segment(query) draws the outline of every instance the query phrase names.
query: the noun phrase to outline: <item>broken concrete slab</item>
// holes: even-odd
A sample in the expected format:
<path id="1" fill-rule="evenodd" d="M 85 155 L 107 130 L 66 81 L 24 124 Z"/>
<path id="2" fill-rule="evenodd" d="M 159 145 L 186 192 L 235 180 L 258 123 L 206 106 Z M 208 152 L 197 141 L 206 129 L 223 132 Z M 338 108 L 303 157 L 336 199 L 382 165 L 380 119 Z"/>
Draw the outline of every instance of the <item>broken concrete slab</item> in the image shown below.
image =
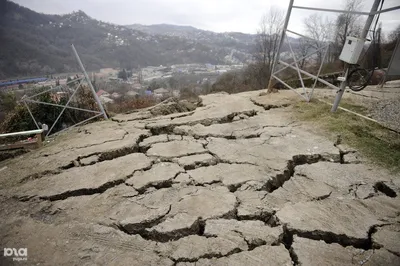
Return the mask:
<path id="1" fill-rule="evenodd" d="M 377 248 L 383 248 L 400 257 L 400 241 L 399 243 L 400 235 L 400 225 L 397 223 L 389 225 L 387 225 L 376 228 L 376 232 L 372 234 L 372 238 L 373 246 Z"/>
<path id="2" fill-rule="evenodd" d="M 57 175 L 45 177 L 27 182 L 19 188 L 15 195 L 22 198 L 38 197 L 43 199 L 56 200 L 64 199 L 73 196 L 93 194 L 102 192 L 109 188 L 125 181 L 129 175 L 132 175 L 135 171 L 145 169 L 150 167 L 152 163 L 152 159 L 148 158 L 144 155 L 139 153 L 135 153 L 109 161 L 102 162 L 97 164 L 83 167 L 68 169 Z"/>
<path id="3" fill-rule="evenodd" d="M 183 187 L 175 187 L 163 188 L 152 191 L 136 196 L 132 201 L 134 201 L 141 205 L 145 206 L 149 208 L 154 208 L 154 209 L 162 207 L 168 206 L 182 200 L 183 197 L 194 194 L 200 189 L 199 187 L 189 186 Z"/>
<path id="4" fill-rule="evenodd" d="M 386 233 L 383 225 L 399 222 L 400 199 L 398 190 L 400 183 L 380 169 L 362 162 L 353 184 L 346 176 L 344 184 L 351 183 L 350 187 L 332 186 L 334 181 L 341 182 L 343 173 L 335 168 L 347 167 L 338 163 L 340 158 L 338 150 L 326 137 L 311 133 L 310 128 L 294 122 L 291 108 L 275 108 L 267 111 L 251 102 L 250 98 L 255 96 L 260 92 L 248 92 L 235 95 L 223 94 L 204 96 L 204 106 L 191 113 L 174 114 L 120 123 L 104 123 L 99 126 L 85 126 L 83 132 L 73 128 L 71 135 L 58 137 L 46 147 L 0 165 L 1 206 L 0 211 L 0 239 L 6 239 L 7 246 L 27 247 L 32 251 L 29 259 L 33 264 L 53 262 L 57 264 L 131 264 L 132 260 L 141 265 L 201 264 L 210 265 L 281 265 L 297 263 L 295 255 L 290 259 L 289 253 L 292 237 L 299 235 L 342 245 L 353 245 L 368 249 L 379 248 L 383 263 L 396 248 Z M 196 184 L 189 174 L 182 172 L 170 179 L 168 171 L 159 171 L 145 180 L 145 185 L 137 186 L 140 191 L 125 184 L 125 180 L 136 173 L 132 173 L 105 188 L 97 182 L 97 178 L 114 171 L 114 166 L 101 172 L 90 172 L 86 178 L 79 171 L 80 178 L 101 189 L 78 189 L 78 193 L 64 199 L 53 201 L 36 199 L 21 201 L 6 194 L 11 186 L 24 188 L 35 178 L 49 178 L 61 173 L 70 174 L 73 168 L 86 169 L 83 164 L 99 167 L 103 161 L 111 161 L 135 152 L 145 153 L 156 146 L 165 156 L 152 156 L 157 164 L 164 163 L 172 164 L 188 171 L 198 168 L 201 179 L 211 178 L 213 184 Z M 72 139 L 83 134 L 105 142 L 75 145 Z M 93 234 L 70 225 L 78 222 L 89 228 L 105 225 Z M 319 165 L 308 177 L 297 172 L 301 164 L 305 168 Z M 257 169 L 261 169 L 273 182 L 273 187 L 267 187 Z M 48 190 L 54 183 L 38 183 L 34 191 Z M 176 151 L 162 145 L 175 141 L 183 143 Z M 328 200 L 341 200 L 337 198 L 352 198 L 354 202 L 327 204 Z M 122 139 L 113 139 L 113 131 L 125 133 Z M 191 143 L 196 143 L 195 153 L 191 155 L 187 150 Z M 186 128 L 183 136 L 170 134 L 181 128 Z M 136 161 L 123 163 L 119 168 L 130 168 Z M 183 240 L 194 236 L 203 237 L 201 241 Z M 200 174 L 200 168 L 219 170 Z M 69 150 L 63 150 L 66 141 L 73 144 Z M 371 180 L 357 178 L 367 172 Z M 163 115 L 174 107 L 157 110 Z M 75 242 L 69 238 L 70 234 L 83 241 Z M 214 160 L 223 166 L 213 168 Z M 330 165 L 318 164 L 323 161 L 331 161 Z M 37 222 L 34 226 L 25 222 L 29 220 Z M 157 252 L 162 245 L 166 253 Z M 371 196 L 371 188 L 376 189 L 376 194 Z M 65 251 L 78 256 L 67 256 Z M 194 128 L 200 132 L 190 133 Z M 320 208 L 312 204 L 323 204 Z"/>
<path id="5" fill-rule="evenodd" d="M 188 262 L 192 262 L 197 261 L 202 258 L 223 257 L 238 252 L 242 250 L 247 250 L 246 242 L 242 239 L 241 242 L 233 241 L 229 240 L 232 238 L 216 237 L 208 238 L 196 235 L 192 235 L 180 239 L 176 241 L 172 241 L 167 243 L 162 243 L 158 244 L 157 248 L 157 252 L 162 256 L 168 257 L 177 262 L 187 261 Z M 236 238 L 240 239 L 239 237 Z"/>
<path id="6" fill-rule="evenodd" d="M 192 184 L 193 181 L 187 173 L 180 173 L 173 181 L 174 183 L 178 183 L 184 185 Z"/>
<path id="7" fill-rule="evenodd" d="M 347 266 L 354 265 L 398 265 L 400 262 L 400 258 L 390 253 L 383 249 L 369 250 L 357 249 L 353 247 L 344 247 L 336 243 L 328 244 L 323 241 L 312 240 L 295 236 L 292 246 L 292 251 L 297 259 L 299 265 L 308 265 L 312 266 L 327 265 Z"/>
<path id="8" fill-rule="evenodd" d="M 359 185 L 356 185 L 356 188 L 354 192 L 356 197 L 360 199 L 366 199 L 377 195 L 378 194 L 372 184 L 363 184 Z"/>
<path id="9" fill-rule="evenodd" d="M 263 200 L 268 193 L 265 191 L 259 191 L 245 190 L 243 191 L 237 191 L 234 193 L 240 203 L 237 209 L 237 215 L 239 219 L 246 220 L 252 220 L 257 219 L 266 222 L 271 218 L 275 211 L 270 205 L 266 204 Z"/>
<path id="10" fill-rule="evenodd" d="M 93 155 L 85 158 L 80 159 L 79 162 L 82 166 L 85 166 L 94 164 L 98 162 L 99 160 L 99 156 L 97 155 Z"/>
<path id="11" fill-rule="evenodd" d="M 198 154 L 202 153 L 206 153 L 206 150 L 204 149 L 202 144 L 195 142 L 191 141 L 187 141 L 181 140 L 183 141 L 174 141 L 163 143 L 159 143 L 153 144 L 147 152 L 147 156 L 152 156 L 166 158 L 170 158 L 179 157 Z"/>
<path id="12" fill-rule="evenodd" d="M 287 251 L 283 245 L 275 246 L 270 246 L 266 245 L 264 246 L 258 247 L 253 250 L 249 251 L 245 251 L 225 257 L 220 258 L 202 259 L 199 260 L 194 263 L 178 263 L 177 266 L 240 266 L 244 265 L 255 266 L 262 266 L 266 265 L 275 266 L 292 266 L 293 264 L 288 251 Z"/>
<path id="13" fill-rule="evenodd" d="M 7 167 L 0 176 L 0 181 L 4 177 L 3 184 L 4 187 L 11 186 L 24 182 L 27 180 L 39 178 L 46 175 L 57 174 L 67 168 L 70 168 L 77 165 L 79 160 L 90 164 L 100 161 L 109 160 L 129 154 L 134 153 L 137 149 L 137 142 L 148 134 L 148 131 L 144 130 L 137 130 L 136 133 L 132 133 L 125 135 L 123 139 L 119 141 L 115 141 L 107 142 L 82 148 L 73 148 L 68 150 L 56 151 L 52 148 L 54 146 L 44 147 L 40 154 L 33 153 L 29 153 L 13 160 L 7 163 Z M 96 132 L 92 132 L 91 136 L 96 139 Z M 59 145 L 62 146 L 64 142 L 61 138 Z M 99 156 L 96 162 L 95 156 Z M 0 161 L 0 166 L 3 164 Z"/>
<path id="14" fill-rule="evenodd" d="M 118 228 L 121 228 L 125 231 L 131 234 L 139 234 L 145 231 L 146 228 L 149 228 L 161 222 L 162 219 L 168 214 L 170 210 L 170 206 L 166 206 L 158 208 L 149 208 L 132 201 L 128 200 L 120 203 L 113 208 L 112 212 L 109 217 L 111 221 L 113 221 L 110 225 L 114 225 Z"/>
<path id="15" fill-rule="evenodd" d="M 400 198 L 398 197 L 392 198 L 385 195 L 379 195 L 374 197 L 363 200 L 356 200 L 361 204 L 367 208 L 377 219 L 386 223 L 388 222 L 390 223 L 395 221 L 399 221 L 400 205 Z"/>
<path id="16" fill-rule="evenodd" d="M 291 204 L 286 205 L 275 214 L 280 222 L 286 225 L 288 230 L 296 235 L 314 239 L 321 239 L 332 242 L 340 243 L 344 245 L 352 245 L 356 247 L 364 247 L 369 242 L 369 232 L 373 226 L 382 224 L 373 213 L 362 204 L 355 200 L 341 200 L 328 198 L 322 201 L 302 202 L 291 205 Z M 334 213 L 339 215 L 331 215 Z"/>
<path id="17" fill-rule="evenodd" d="M 154 164 L 151 168 L 145 171 L 137 172 L 134 173 L 133 176 L 126 180 L 125 183 L 133 187 L 139 191 L 144 191 L 148 187 L 152 186 L 157 188 L 170 186 L 172 183 L 174 178 L 180 173 L 184 172 L 185 170 L 175 163 L 162 162 L 160 163 Z"/>
<path id="18" fill-rule="evenodd" d="M 195 193 L 189 194 L 184 196 L 176 203 L 172 204 L 170 215 L 172 216 L 181 213 L 185 213 L 192 216 L 196 217 L 200 217 L 204 220 L 212 218 L 232 218 L 235 216 L 237 201 L 235 195 L 229 192 L 225 187 L 207 188 L 203 188 L 199 187 Z"/>
<path id="19" fill-rule="evenodd" d="M 179 213 L 172 217 L 168 218 L 164 221 L 151 228 L 146 229 L 147 234 L 151 239 L 164 242 L 181 238 L 185 236 L 194 235 L 200 233 L 200 218 L 198 217 L 189 215 L 185 213 Z"/>
<path id="20" fill-rule="evenodd" d="M 314 162 L 322 159 L 327 160 L 331 159 L 332 161 L 339 160 L 339 155 L 337 151 L 330 142 L 306 132 L 302 129 L 297 128 L 290 134 L 282 137 L 262 139 L 261 138 L 245 139 L 236 139 L 232 140 L 217 138 L 208 138 L 209 143 L 206 148 L 215 156 L 221 160 L 233 163 L 245 163 L 258 165 L 281 171 L 287 167 L 288 162 L 299 156 L 307 156 L 314 157 Z M 306 159 L 303 163 L 307 163 Z"/>
<path id="21" fill-rule="evenodd" d="M 133 199 L 139 194 L 135 189 L 123 183 L 111 188 L 100 194 L 84 195 L 77 197 L 70 197 L 63 200 L 50 202 L 48 207 L 39 212 L 40 216 L 43 212 L 45 218 L 49 218 L 58 223 L 67 223 L 71 220 L 87 223 L 112 224 L 113 222 L 108 219 L 111 210 L 120 203 L 124 201 Z"/>
<path id="22" fill-rule="evenodd" d="M 271 137 L 282 137 L 291 134 L 293 129 L 293 128 L 289 126 L 287 127 L 265 127 L 261 130 L 260 131 L 261 135 L 260 136 L 261 139 L 267 139 Z"/>
<path id="23" fill-rule="evenodd" d="M 231 122 L 233 123 L 216 124 L 205 126 L 201 124 L 197 124 L 192 126 L 179 126 L 174 128 L 174 133 L 176 134 L 193 136 L 197 138 L 201 137 L 232 138 L 249 138 L 256 137 L 262 134 L 265 128 L 272 127 L 283 127 L 287 126 L 294 121 L 288 118 L 284 120 L 283 116 L 279 121 L 273 118 L 272 114 L 266 113 L 261 113 L 259 115 L 237 121 Z"/>
<path id="24" fill-rule="evenodd" d="M 42 150 L 38 153 L 42 156 L 56 154 L 63 151 L 71 149 L 77 149 L 86 148 L 110 142 L 117 142 L 123 139 L 128 132 L 127 132 L 117 124 L 111 121 L 100 121 L 100 122 L 88 124 L 81 127 L 75 128 L 70 129 L 67 134 L 63 134 L 57 137 L 56 141 L 47 146 Z"/>
<path id="25" fill-rule="evenodd" d="M 232 219 L 211 219 L 206 221 L 204 236 L 222 236 L 230 234 L 238 234 L 245 239 L 249 246 L 254 248 L 255 247 L 263 245 L 277 245 L 281 241 L 283 236 L 283 232 L 282 227 L 271 227 L 260 221 L 239 221 Z"/>
<path id="26" fill-rule="evenodd" d="M 132 265 L 132 260 L 139 265 L 165 265 L 172 266 L 173 262 L 169 259 L 160 257 L 154 252 L 154 247 L 151 243 L 140 238 L 140 236 L 129 236 L 123 233 L 119 234 L 115 229 L 113 233 L 101 229 L 95 224 L 90 224 L 78 223 L 72 220 L 62 224 L 47 224 L 35 220 L 28 216 L 24 217 L 20 216 L 12 225 L 8 227 L 7 233 L 0 230 L 0 237 L 5 246 L 14 246 L 23 243 L 28 250 L 28 263 L 31 265 L 44 265 L 48 264 L 55 265 L 88 265 L 92 264 L 103 265 Z M 8 257 L 0 256 L 0 265 L 16 265 L 22 263 L 14 261 L 12 257 Z"/>
<path id="27" fill-rule="evenodd" d="M 151 136 L 145 139 L 141 142 L 139 143 L 139 147 L 143 149 L 144 148 L 148 148 L 153 144 L 162 142 L 166 142 L 169 141 L 168 136 L 164 134 L 165 135 L 161 135 Z"/>
<path id="28" fill-rule="evenodd" d="M 142 120 L 150 118 L 153 116 L 150 111 L 138 111 L 140 112 L 135 112 L 128 114 L 118 114 L 113 117 L 112 118 L 113 121 L 120 122 L 125 122 L 138 120 Z"/>
<path id="29" fill-rule="evenodd" d="M 290 202 L 294 203 L 306 201 L 321 200 L 329 197 L 332 192 L 332 188 L 324 183 L 323 182 L 315 181 L 303 176 L 295 175 L 285 182 L 282 186 L 265 196 L 264 201 L 268 203 L 275 208 L 278 209 L 282 208 L 286 203 Z"/>
<path id="30" fill-rule="evenodd" d="M 153 133 L 158 132 L 172 131 L 175 126 L 186 125 L 193 125 L 197 124 L 210 125 L 216 122 L 218 123 L 229 122 L 238 114 L 243 113 L 247 115 L 253 116 L 256 112 L 261 110 L 261 108 L 253 104 L 249 99 L 245 99 L 239 96 L 235 95 L 213 94 L 212 99 L 208 96 L 204 96 L 203 101 L 203 107 L 198 107 L 192 116 L 177 118 L 172 120 L 168 119 L 147 124 L 146 128 L 150 129 Z M 219 102 L 215 100 L 219 98 Z"/>
<path id="31" fill-rule="evenodd" d="M 246 165 L 246 167 L 242 164 L 231 164 L 221 163 L 216 165 L 212 166 L 198 168 L 187 172 L 192 178 L 196 184 L 210 184 L 218 182 L 222 182 L 230 191 L 235 191 L 238 187 L 247 182 L 252 181 L 258 181 L 266 187 L 272 186 L 273 179 L 272 176 L 275 172 L 267 171 L 260 167 L 252 165 Z"/>
<path id="32" fill-rule="evenodd" d="M 394 177 L 390 175 L 378 174 L 377 171 L 371 169 L 361 164 L 336 164 L 328 162 L 319 162 L 317 163 L 308 165 L 308 164 L 297 166 L 295 169 L 296 174 L 306 176 L 306 177 L 315 181 L 322 182 L 334 188 L 332 196 L 339 197 L 348 195 L 348 192 L 351 187 L 356 187 L 359 185 L 368 185 L 373 186 L 377 180 L 389 180 Z M 369 195 L 361 195 L 363 187 L 361 187 L 360 194 L 361 197 L 366 197 Z M 335 179 L 331 177 L 335 175 Z"/>
<path id="33" fill-rule="evenodd" d="M 173 160 L 175 161 L 180 165 L 186 169 L 193 169 L 200 166 L 205 166 L 214 165 L 217 163 L 217 159 L 211 155 L 207 153 L 203 154 L 200 154 L 187 156 L 181 157 L 177 159 Z"/>
<path id="34" fill-rule="evenodd" d="M 123 139 L 115 143 L 111 142 L 108 142 L 94 146 L 89 147 L 75 150 L 73 151 L 77 154 L 76 157 L 83 158 L 95 154 L 99 154 L 99 161 L 109 160 L 135 152 L 138 150 L 138 143 L 145 137 L 149 136 L 149 132 L 146 130 L 136 130 L 135 132 L 125 135 Z"/>
<path id="35" fill-rule="evenodd" d="M 256 96 L 251 97 L 252 102 L 258 106 L 262 106 L 265 110 L 269 110 L 275 108 L 279 108 L 286 107 L 298 101 L 298 96 L 293 93 L 292 92 L 283 90 L 284 91 L 279 91 L 278 93 L 270 94 L 263 92 Z"/>

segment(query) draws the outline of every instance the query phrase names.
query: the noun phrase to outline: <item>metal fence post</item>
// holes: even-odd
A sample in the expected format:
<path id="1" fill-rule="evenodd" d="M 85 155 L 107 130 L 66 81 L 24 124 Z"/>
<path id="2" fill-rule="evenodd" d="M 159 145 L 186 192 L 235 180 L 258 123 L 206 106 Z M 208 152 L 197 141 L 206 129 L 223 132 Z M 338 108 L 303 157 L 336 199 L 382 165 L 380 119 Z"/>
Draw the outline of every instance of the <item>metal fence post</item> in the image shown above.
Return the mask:
<path id="1" fill-rule="evenodd" d="M 382 0 L 375 0 L 372 7 L 368 17 L 365 23 L 361 36 L 362 39 L 365 39 L 367 36 L 372 23 L 379 5 Z M 340 103 L 342 97 L 344 93 L 347 83 L 347 77 L 349 70 L 349 66 L 350 65 L 346 64 L 344 81 L 342 81 L 339 91 L 337 93 L 334 103 L 332 107 L 331 112 L 336 112 Z"/>

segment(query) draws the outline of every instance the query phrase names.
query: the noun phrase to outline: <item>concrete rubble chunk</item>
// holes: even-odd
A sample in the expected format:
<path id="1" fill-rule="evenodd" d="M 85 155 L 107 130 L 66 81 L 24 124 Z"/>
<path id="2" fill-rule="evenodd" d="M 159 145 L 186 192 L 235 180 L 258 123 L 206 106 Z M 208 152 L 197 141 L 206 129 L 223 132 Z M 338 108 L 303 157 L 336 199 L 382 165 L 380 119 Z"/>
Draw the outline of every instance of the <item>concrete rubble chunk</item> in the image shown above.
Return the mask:
<path id="1" fill-rule="evenodd" d="M 154 156 L 168 158 L 180 157 L 185 156 L 203 153 L 207 152 L 203 147 L 203 145 L 199 143 L 191 141 L 172 141 L 170 142 L 153 144 L 147 152 L 147 156 Z"/>
<path id="2" fill-rule="evenodd" d="M 214 188 L 200 188 L 194 193 L 189 194 L 182 197 L 178 202 L 173 204 L 171 210 L 170 214 L 171 216 L 175 215 L 179 213 L 185 213 L 191 216 L 200 217 L 204 220 L 212 218 L 233 218 L 235 214 L 237 202 L 235 195 L 229 192 L 226 188 L 222 187 L 218 187 Z"/>
<path id="3" fill-rule="evenodd" d="M 21 186 L 16 194 L 18 197 L 28 197 L 37 196 L 41 198 L 54 200 L 66 198 L 70 196 L 85 194 L 92 194 L 97 193 L 97 190 L 107 189 L 107 186 L 123 182 L 130 175 L 136 171 L 150 167 L 152 163 L 152 159 L 148 158 L 144 155 L 139 153 L 135 153 L 126 156 L 120 157 L 111 161 L 107 161 L 88 166 L 68 169 L 57 175 L 45 177 L 28 182 Z"/>
<path id="4" fill-rule="evenodd" d="M 381 226 L 383 227 L 378 227 L 376 232 L 372 235 L 372 238 L 373 246 L 380 247 L 381 247 L 395 254 L 400 257 L 400 226 L 397 222 L 396 224 Z"/>
<path id="5" fill-rule="evenodd" d="M 244 265 L 249 266 L 292 266 L 293 264 L 290 256 L 288 252 L 283 245 L 275 246 L 269 246 L 264 246 L 258 247 L 253 250 L 242 252 L 225 257 L 219 258 L 205 259 L 201 259 L 194 263 L 187 263 L 183 262 L 176 265 L 178 266 L 240 266 Z"/>
<path id="6" fill-rule="evenodd" d="M 251 181 L 258 181 L 264 183 L 265 186 L 273 186 L 267 183 L 274 182 L 271 176 L 274 172 L 268 170 L 257 166 L 251 165 L 246 165 L 245 167 L 241 164 L 231 164 L 221 163 L 216 165 L 194 169 L 187 172 L 193 179 L 195 183 L 200 184 L 209 184 L 217 182 L 221 182 L 231 190 L 236 190 L 236 188 L 245 183 Z"/>
<path id="7" fill-rule="evenodd" d="M 266 244 L 267 245 L 272 245 L 277 244 L 281 241 L 283 236 L 283 232 L 282 227 L 271 227 L 260 221 L 239 221 L 231 219 L 211 219 L 206 221 L 206 224 L 204 234 L 206 236 L 222 236 L 230 234 L 238 234 L 245 239 L 250 246 L 254 247 Z"/>
<path id="8" fill-rule="evenodd" d="M 200 154 L 187 156 L 181 157 L 176 160 L 178 164 L 186 168 L 195 168 L 196 166 L 209 165 L 213 165 L 217 163 L 217 160 L 211 155 L 207 153 L 203 154 Z"/>
<path id="9" fill-rule="evenodd" d="M 305 236 L 309 238 L 322 239 L 339 243 L 346 245 L 361 246 L 365 245 L 368 241 L 368 235 L 370 228 L 376 225 L 382 224 L 372 212 L 359 202 L 354 200 L 347 200 L 327 199 L 322 201 L 302 202 L 294 204 L 287 204 L 275 214 L 281 223 L 286 224 L 289 231 L 291 231 L 300 236 Z"/>
<path id="10" fill-rule="evenodd" d="M 142 191 L 150 186 L 159 187 L 168 186 L 172 184 L 172 180 L 180 173 L 185 171 L 178 165 L 174 163 L 166 163 L 162 162 L 162 163 L 155 164 L 148 170 L 139 172 L 135 172 L 133 176 L 124 182 L 129 185 L 140 191 Z"/>
<path id="11" fill-rule="evenodd" d="M 328 244 L 323 241 L 318 241 L 294 236 L 292 247 L 294 253 L 297 258 L 299 265 L 316 266 L 324 265 L 341 266 L 366 265 L 370 266 L 381 265 L 400 265 L 400 257 L 394 255 L 383 249 L 368 250 L 358 249 L 350 246 L 344 247 L 336 243 Z"/>
<path id="12" fill-rule="evenodd" d="M 178 240 L 165 243 L 160 243 L 156 248 L 157 252 L 163 256 L 168 257 L 176 261 L 196 261 L 201 258 L 222 257 L 243 250 L 247 250 L 247 246 L 243 238 L 240 243 L 240 238 L 238 237 L 238 241 L 231 241 L 232 237 L 228 238 L 221 237 L 209 238 L 204 237 L 196 235 L 191 235 Z"/>

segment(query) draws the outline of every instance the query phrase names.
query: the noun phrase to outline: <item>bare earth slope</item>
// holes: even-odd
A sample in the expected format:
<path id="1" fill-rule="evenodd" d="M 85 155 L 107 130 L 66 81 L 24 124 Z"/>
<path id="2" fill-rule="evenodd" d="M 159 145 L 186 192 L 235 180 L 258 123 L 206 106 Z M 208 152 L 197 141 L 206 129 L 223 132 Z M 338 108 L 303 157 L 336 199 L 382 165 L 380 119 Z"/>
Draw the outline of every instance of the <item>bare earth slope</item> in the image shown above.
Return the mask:
<path id="1" fill-rule="evenodd" d="M 398 241 L 400 229 L 400 178 L 364 163 L 339 154 L 339 150 L 323 136 L 316 135 L 293 118 L 289 99 L 280 95 L 280 100 L 269 100 L 268 96 L 259 96 L 259 92 L 248 92 L 234 95 L 215 94 L 202 97 L 202 106 L 193 111 L 155 117 L 149 110 L 115 117 L 112 121 L 99 122 L 71 130 L 40 150 L 0 163 L 0 248 L 28 248 L 28 265 L 285 265 L 400 265 L 400 251 Z M 13 256 L 0 256 L 0 265 L 16 265 L 22 262 L 13 261 Z"/>

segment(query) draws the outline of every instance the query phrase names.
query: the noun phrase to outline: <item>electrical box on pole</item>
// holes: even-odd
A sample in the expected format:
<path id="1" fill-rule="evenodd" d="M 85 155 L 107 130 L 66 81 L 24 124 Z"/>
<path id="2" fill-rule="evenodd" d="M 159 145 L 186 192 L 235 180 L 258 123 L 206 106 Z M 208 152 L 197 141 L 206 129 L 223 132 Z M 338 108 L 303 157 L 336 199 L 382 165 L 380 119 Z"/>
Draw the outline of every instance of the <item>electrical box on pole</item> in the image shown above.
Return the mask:
<path id="1" fill-rule="evenodd" d="M 339 59 L 349 64 L 355 64 L 357 63 L 362 52 L 364 46 L 365 40 L 360 38 L 349 36 L 347 36 L 346 39 L 344 46 L 341 53 L 339 57 Z"/>

